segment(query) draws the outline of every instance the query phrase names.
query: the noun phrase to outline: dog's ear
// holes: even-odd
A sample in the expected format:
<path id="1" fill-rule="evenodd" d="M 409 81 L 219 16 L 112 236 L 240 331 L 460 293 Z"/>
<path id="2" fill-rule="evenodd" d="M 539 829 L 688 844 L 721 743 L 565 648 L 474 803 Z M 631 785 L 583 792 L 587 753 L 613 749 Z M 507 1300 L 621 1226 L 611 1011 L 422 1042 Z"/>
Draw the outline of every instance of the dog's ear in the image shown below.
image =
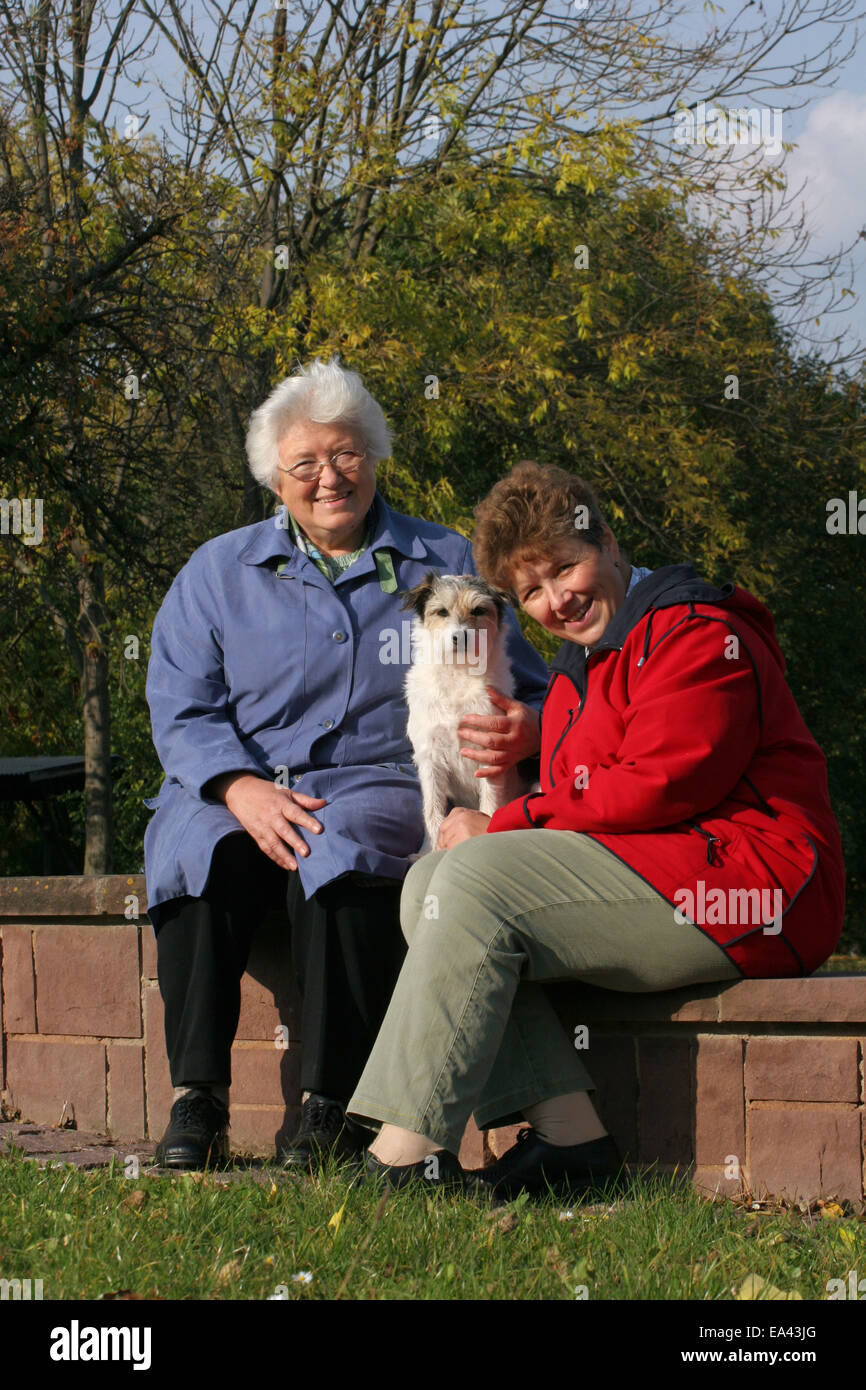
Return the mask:
<path id="1" fill-rule="evenodd" d="M 501 626 L 506 608 L 511 604 L 511 598 L 508 593 L 500 589 L 494 589 L 493 594 L 494 602 L 496 606 L 498 622 Z"/>
<path id="2" fill-rule="evenodd" d="M 403 599 L 402 606 L 404 610 L 413 609 L 419 618 L 423 618 L 426 605 L 438 577 L 435 571 L 430 570 L 422 581 L 412 589 L 405 591 L 400 591 L 399 596 Z"/>
<path id="3" fill-rule="evenodd" d="M 501 626 L 506 608 L 513 603 L 512 595 L 507 591 L 499 588 L 490 584 L 485 581 L 483 587 L 495 605 L 498 624 Z"/>

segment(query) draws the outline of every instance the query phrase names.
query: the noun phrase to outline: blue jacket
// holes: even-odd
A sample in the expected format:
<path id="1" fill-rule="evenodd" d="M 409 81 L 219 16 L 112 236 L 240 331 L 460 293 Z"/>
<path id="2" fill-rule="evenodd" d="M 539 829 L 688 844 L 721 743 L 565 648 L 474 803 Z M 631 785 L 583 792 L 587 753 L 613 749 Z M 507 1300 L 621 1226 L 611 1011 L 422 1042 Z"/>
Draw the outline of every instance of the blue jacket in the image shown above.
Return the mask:
<path id="1" fill-rule="evenodd" d="M 145 803 L 157 809 L 145 833 L 145 865 L 149 908 L 183 895 L 199 896 L 207 885 L 213 848 L 221 838 L 242 828 L 223 803 L 202 795 L 204 784 L 220 774 L 239 769 L 262 775 L 329 802 L 316 813 L 324 833 L 304 836 L 311 850 L 298 867 L 306 896 L 350 870 L 402 879 L 423 837 L 422 800 L 407 733 L 403 685 L 409 662 L 410 615 L 403 610 L 397 590 L 413 588 L 429 569 L 451 573 L 476 572 L 469 540 L 445 527 L 392 511 L 377 491 L 371 511 L 372 537 L 368 549 L 332 585 L 293 543 L 284 510 L 274 518 L 218 536 L 197 549 L 175 579 L 155 619 L 146 689 L 156 749 L 166 775 L 158 796 Z M 508 609 L 509 645 L 517 698 L 540 709 L 549 676 L 545 662 L 522 637 L 514 612 Z"/>

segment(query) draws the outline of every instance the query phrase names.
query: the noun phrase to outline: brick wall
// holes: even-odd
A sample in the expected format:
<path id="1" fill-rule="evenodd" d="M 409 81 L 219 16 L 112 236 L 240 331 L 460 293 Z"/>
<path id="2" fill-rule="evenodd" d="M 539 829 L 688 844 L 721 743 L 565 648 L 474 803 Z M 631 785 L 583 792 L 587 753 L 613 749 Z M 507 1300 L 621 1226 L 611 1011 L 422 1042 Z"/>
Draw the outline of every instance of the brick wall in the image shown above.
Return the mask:
<path id="1" fill-rule="evenodd" d="M 0 1055 L 0 1084 L 7 1107 L 38 1123 L 52 1124 L 73 1118 L 78 1128 L 105 1132 L 123 1140 L 159 1139 L 168 1120 L 172 1093 L 163 1035 L 163 1006 L 157 983 L 154 933 L 147 918 L 144 876 L 0 880 L 0 970 L 2 974 L 2 1051 Z M 274 1145 L 295 1131 L 300 1112 L 299 1073 L 299 1001 L 291 970 L 286 923 L 274 914 L 257 934 L 243 986 L 240 1021 L 232 1056 L 232 1139 L 236 1148 L 255 1153 L 273 1152 Z"/>
<path id="2" fill-rule="evenodd" d="M 826 974 L 803 979 L 751 980 L 644 995 L 625 995 L 574 984 L 552 986 L 551 995 L 567 1031 L 589 1046 L 581 1053 L 597 1086 L 594 1101 L 627 1160 L 642 1165 L 657 1164 L 659 1172 L 685 1168 L 702 1189 L 733 1193 L 745 1185 L 756 1196 L 816 1197 L 834 1195 L 856 1201 L 866 1197 L 864 1162 L 866 1155 L 866 975 Z"/>
<path id="3" fill-rule="evenodd" d="M 686 1172 L 704 1189 L 809 1197 L 820 1195 L 864 1199 L 866 976 L 826 975 L 803 980 L 750 981 L 649 995 L 625 995 L 574 984 L 552 986 L 552 997 L 596 1084 L 595 1102 L 629 1162 Z M 40 1124 L 67 1122 L 129 1141 L 160 1138 L 171 1104 L 153 932 L 147 920 L 144 877 L 0 879 L 0 994 L 2 1001 L 0 1088 L 7 1107 Z M 267 1154 L 295 1129 L 299 1113 L 299 1000 L 292 976 L 286 920 L 274 913 L 257 936 L 243 985 L 241 1015 L 232 1057 L 232 1141 L 237 1150 Z M 462 1162 L 475 1167 L 513 1142 L 514 1130 L 501 1130 L 482 1138 L 470 1123 L 461 1152 Z"/>

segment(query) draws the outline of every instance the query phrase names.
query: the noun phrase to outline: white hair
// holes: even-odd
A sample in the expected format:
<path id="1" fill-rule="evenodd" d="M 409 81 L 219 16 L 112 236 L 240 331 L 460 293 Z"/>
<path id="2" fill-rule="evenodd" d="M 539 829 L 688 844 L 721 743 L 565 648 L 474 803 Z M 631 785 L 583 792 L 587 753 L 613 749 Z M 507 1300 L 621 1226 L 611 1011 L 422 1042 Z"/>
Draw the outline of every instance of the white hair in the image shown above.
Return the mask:
<path id="1" fill-rule="evenodd" d="M 299 365 L 294 374 L 278 384 L 263 403 L 252 413 L 246 438 L 246 450 L 251 472 L 258 483 L 276 492 L 279 443 L 283 435 L 293 424 L 304 420 L 319 423 L 344 423 L 358 430 L 370 455 L 377 461 L 390 455 L 392 446 L 392 434 L 381 408 L 365 387 L 360 375 L 341 366 L 336 355 L 327 363 L 316 357 L 306 366 Z"/>

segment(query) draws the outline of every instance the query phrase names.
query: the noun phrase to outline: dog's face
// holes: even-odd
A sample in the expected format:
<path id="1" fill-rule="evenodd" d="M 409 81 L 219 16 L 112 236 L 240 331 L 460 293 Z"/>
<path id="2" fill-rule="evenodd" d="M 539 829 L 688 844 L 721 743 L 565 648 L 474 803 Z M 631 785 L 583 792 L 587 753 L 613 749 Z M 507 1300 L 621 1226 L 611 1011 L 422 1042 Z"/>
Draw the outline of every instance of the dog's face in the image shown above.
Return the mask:
<path id="1" fill-rule="evenodd" d="M 427 635 L 426 645 L 433 649 L 425 658 L 437 663 L 464 664 L 483 671 L 486 667 L 488 651 L 492 651 L 498 639 L 507 602 L 506 594 L 473 575 L 438 575 L 431 570 L 419 585 L 403 594 L 403 608 L 414 610 L 416 656 L 425 659 L 423 634 Z"/>

